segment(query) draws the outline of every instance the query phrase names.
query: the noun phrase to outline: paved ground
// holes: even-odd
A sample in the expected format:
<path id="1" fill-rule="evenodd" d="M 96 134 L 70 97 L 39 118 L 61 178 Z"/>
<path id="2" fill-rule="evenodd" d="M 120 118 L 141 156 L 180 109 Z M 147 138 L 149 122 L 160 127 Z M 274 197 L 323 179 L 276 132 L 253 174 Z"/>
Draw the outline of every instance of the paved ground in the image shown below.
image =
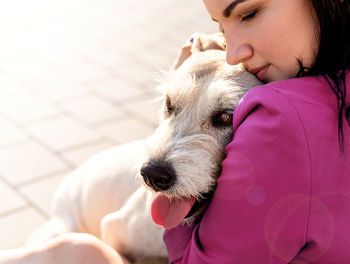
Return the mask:
<path id="1" fill-rule="evenodd" d="M 156 74 L 161 69 L 168 70 L 180 46 L 194 31 L 215 32 L 217 27 L 208 17 L 201 1 L 175 0 L 143 0 L 133 1 L 111 0 L 30 0 L 0 1 L 0 187 L 0 249 L 4 249 L 21 246 L 30 233 L 48 218 L 51 194 L 63 177 L 92 154 L 114 145 L 144 137 L 152 133 L 156 125 L 158 103 L 149 102 L 158 94 L 154 91 Z"/>

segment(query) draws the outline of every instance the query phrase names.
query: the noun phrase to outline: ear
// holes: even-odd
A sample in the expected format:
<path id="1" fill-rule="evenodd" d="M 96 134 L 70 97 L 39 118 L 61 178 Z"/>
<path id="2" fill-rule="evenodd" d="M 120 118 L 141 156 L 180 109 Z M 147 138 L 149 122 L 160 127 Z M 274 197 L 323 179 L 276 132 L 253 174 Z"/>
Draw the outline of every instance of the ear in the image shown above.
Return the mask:
<path id="1" fill-rule="evenodd" d="M 196 33 L 192 34 L 193 42 L 191 50 L 192 53 L 199 52 L 212 49 L 225 50 L 226 48 L 226 43 L 224 35 L 222 32 L 217 32 L 219 33 L 209 34 L 200 33 Z"/>

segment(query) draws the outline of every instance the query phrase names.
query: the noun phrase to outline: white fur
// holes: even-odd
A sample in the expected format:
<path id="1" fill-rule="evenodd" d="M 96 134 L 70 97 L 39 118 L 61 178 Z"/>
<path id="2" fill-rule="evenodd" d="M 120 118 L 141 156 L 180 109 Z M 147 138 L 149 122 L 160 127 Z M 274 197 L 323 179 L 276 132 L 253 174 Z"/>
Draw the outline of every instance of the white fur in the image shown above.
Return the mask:
<path id="1" fill-rule="evenodd" d="M 177 176 L 175 184 L 163 193 L 170 197 L 199 197 L 213 188 L 223 156 L 223 151 L 230 138 L 232 127 L 218 128 L 213 126 L 212 121 L 213 113 L 229 109 L 233 110 L 241 97 L 246 90 L 260 83 L 240 66 L 229 66 L 225 61 L 225 52 L 216 50 L 199 52 L 200 46 L 196 38 L 193 54 L 178 70 L 169 73 L 161 85 L 164 98 L 169 97 L 175 112 L 169 115 L 165 109 L 161 109 L 160 125 L 153 135 L 147 139 L 115 147 L 94 156 L 65 179 L 55 193 L 53 201 L 52 219 L 31 235 L 29 244 L 38 243 L 67 232 L 86 232 L 99 237 L 125 256 L 136 259 L 148 256 L 167 256 L 166 250 L 162 240 L 163 228 L 154 224 L 150 216 L 150 206 L 155 194 L 144 187 L 139 172 L 143 163 L 152 160 L 162 159 L 172 164 Z"/>

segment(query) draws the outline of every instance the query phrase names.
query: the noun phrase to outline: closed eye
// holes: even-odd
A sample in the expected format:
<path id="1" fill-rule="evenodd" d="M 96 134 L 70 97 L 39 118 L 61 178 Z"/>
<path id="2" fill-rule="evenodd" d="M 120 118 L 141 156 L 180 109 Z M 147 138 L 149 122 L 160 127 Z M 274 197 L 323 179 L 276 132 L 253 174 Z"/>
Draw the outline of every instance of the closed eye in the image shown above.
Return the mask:
<path id="1" fill-rule="evenodd" d="M 256 15 L 257 15 L 260 10 L 259 8 L 253 10 L 247 14 L 243 16 L 242 15 L 241 22 L 252 20 Z"/>

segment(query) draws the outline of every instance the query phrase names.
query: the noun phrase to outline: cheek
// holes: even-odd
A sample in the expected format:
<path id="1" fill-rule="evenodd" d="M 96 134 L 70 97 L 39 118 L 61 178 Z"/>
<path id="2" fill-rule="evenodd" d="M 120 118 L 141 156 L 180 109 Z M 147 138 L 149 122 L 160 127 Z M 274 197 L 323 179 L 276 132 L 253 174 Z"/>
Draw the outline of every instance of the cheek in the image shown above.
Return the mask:
<path id="1" fill-rule="evenodd" d="M 306 66 L 310 66 L 314 60 L 314 54 L 312 32 L 308 29 L 303 28 L 304 24 L 300 25 L 294 21 L 286 21 L 277 23 L 277 21 L 273 21 L 273 26 L 262 28 L 259 34 L 258 32 L 256 39 L 263 39 L 266 41 L 260 42 L 256 42 L 256 48 L 258 53 L 260 53 L 264 60 L 274 65 L 276 73 L 280 75 L 278 79 L 291 78 L 295 76 L 299 69 L 297 59 L 301 59 L 305 67 Z"/>
<path id="2" fill-rule="evenodd" d="M 289 36 L 288 29 L 286 29 L 286 25 L 281 23 L 283 17 L 283 13 L 277 12 L 279 10 L 273 9 L 269 9 L 264 12 L 261 17 L 259 17 L 255 24 L 250 33 L 250 40 L 254 47 L 255 52 L 263 57 L 262 59 L 266 60 L 271 63 L 275 60 L 280 60 L 289 54 L 290 49 L 292 45 Z"/>
<path id="3" fill-rule="evenodd" d="M 300 4 L 304 2 L 299 0 L 293 3 L 295 3 L 291 9 L 286 9 L 283 17 L 280 17 L 278 25 L 275 30 L 276 34 L 280 37 L 275 38 L 280 42 L 280 47 L 278 50 L 282 53 L 283 57 L 287 61 L 293 60 L 293 64 L 295 64 L 297 58 L 302 60 L 305 66 L 311 66 L 315 58 L 315 53 L 317 52 L 315 40 L 314 38 L 315 34 L 315 22 L 313 16 L 308 8 Z"/>

